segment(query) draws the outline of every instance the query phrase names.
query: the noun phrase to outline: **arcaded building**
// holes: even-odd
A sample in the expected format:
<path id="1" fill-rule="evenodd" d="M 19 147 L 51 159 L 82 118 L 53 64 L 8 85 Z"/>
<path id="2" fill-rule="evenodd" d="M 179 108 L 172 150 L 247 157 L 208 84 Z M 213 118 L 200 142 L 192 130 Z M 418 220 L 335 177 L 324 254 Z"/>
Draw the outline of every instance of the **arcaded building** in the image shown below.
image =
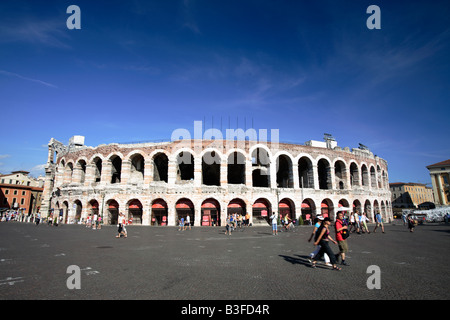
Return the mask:
<path id="1" fill-rule="evenodd" d="M 41 211 L 42 215 L 59 215 L 64 223 L 84 222 L 89 215 L 96 213 L 102 217 L 105 224 L 117 224 L 118 213 L 122 211 L 132 223 L 153 226 L 176 226 L 180 218 L 189 215 L 194 226 L 224 225 L 228 213 L 248 214 L 253 225 L 264 223 L 273 211 L 303 223 L 307 223 L 319 214 L 327 215 L 334 219 L 338 208 L 343 207 L 364 212 L 371 218 L 379 211 L 387 222 L 392 218 L 391 197 L 389 187 L 387 162 L 363 147 L 351 149 L 338 147 L 334 140 L 318 141 L 309 141 L 304 144 L 294 144 L 230 140 L 202 140 L 194 139 L 154 143 L 112 144 L 89 147 L 84 145 L 84 137 L 75 136 L 67 146 L 52 138 L 48 145 L 49 149 L 44 190 L 44 198 Z"/>

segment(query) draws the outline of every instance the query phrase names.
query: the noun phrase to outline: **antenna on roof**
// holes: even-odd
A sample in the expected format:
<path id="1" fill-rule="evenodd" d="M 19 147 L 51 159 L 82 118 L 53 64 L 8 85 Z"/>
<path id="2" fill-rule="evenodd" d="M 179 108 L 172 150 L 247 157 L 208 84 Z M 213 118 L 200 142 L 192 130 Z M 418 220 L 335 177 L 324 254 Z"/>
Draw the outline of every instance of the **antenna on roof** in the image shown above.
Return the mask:
<path id="1" fill-rule="evenodd" d="M 359 148 L 365 150 L 369 150 L 369 148 L 363 144 L 361 143 L 359 143 Z"/>
<path id="2" fill-rule="evenodd" d="M 329 140 L 336 141 L 335 139 L 332 135 L 328 133 L 324 133 L 324 140 L 327 141 Z"/>

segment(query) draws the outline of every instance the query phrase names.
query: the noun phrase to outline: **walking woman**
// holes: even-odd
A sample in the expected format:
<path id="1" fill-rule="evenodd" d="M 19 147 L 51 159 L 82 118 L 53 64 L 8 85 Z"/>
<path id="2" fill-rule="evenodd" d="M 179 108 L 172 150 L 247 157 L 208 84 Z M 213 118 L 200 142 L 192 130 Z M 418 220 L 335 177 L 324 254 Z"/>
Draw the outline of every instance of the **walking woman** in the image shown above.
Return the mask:
<path id="1" fill-rule="evenodd" d="M 335 255 L 329 245 L 329 240 L 336 244 L 338 243 L 330 236 L 329 226 L 332 224 L 330 218 L 326 217 L 323 221 L 321 227 L 317 231 L 315 235 L 315 240 L 314 245 L 320 245 L 321 247 L 318 253 L 312 260 L 312 267 L 315 268 L 317 260 L 321 259 L 325 252 L 329 257 L 334 270 L 338 271 L 342 270 L 336 264 L 336 259 Z"/>
<path id="2" fill-rule="evenodd" d="M 313 231 L 309 239 L 308 240 L 309 243 L 312 239 L 316 234 L 316 233 L 320 228 L 322 224 L 324 219 L 323 216 L 319 216 L 315 218 L 314 223 L 315 223 Z M 314 252 L 310 253 L 309 257 L 309 261 L 312 262 L 312 259 L 317 255 L 320 250 L 321 246 L 320 245 L 316 245 L 316 248 Z M 330 261 L 330 260 L 327 254 L 325 253 L 324 255 L 325 265 L 330 266 L 331 266 Z"/>
<path id="3" fill-rule="evenodd" d="M 411 215 L 410 213 L 407 217 L 408 227 L 410 231 L 410 232 L 414 232 L 415 224 L 416 224 L 414 220 Z"/>

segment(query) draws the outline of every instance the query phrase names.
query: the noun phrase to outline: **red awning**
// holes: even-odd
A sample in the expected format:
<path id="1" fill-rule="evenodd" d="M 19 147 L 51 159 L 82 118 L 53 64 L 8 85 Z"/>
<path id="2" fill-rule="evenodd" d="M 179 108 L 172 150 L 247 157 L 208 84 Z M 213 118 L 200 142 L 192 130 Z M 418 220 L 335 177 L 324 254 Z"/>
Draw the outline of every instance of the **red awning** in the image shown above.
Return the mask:
<path id="1" fill-rule="evenodd" d="M 243 208 L 245 207 L 245 203 L 242 200 L 236 199 L 234 200 L 233 200 L 228 204 L 228 208 Z"/>
<path id="2" fill-rule="evenodd" d="M 166 203 L 164 202 L 166 201 L 160 200 L 155 200 L 152 205 L 152 209 L 166 209 L 167 207 Z"/>
<path id="3" fill-rule="evenodd" d="M 114 200 L 110 202 L 109 205 L 109 209 L 117 209 L 119 208 L 119 204 L 115 201 Z"/>
<path id="4" fill-rule="evenodd" d="M 142 209 L 142 205 L 139 200 L 133 200 L 129 205 L 129 209 Z"/>
<path id="5" fill-rule="evenodd" d="M 217 209 L 218 211 L 219 205 L 216 200 L 205 200 L 201 206 L 201 208 L 208 209 Z"/>
<path id="6" fill-rule="evenodd" d="M 259 200 L 255 201 L 255 202 L 252 207 L 255 208 L 268 208 L 268 205 L 265 200 Z"/>
<path id="7" fill-rule="evenodd" d="M 193 205 L 191 201 L 189 200 L 179 200 L 176 205 L 176 209 L 193 209 Z"/>

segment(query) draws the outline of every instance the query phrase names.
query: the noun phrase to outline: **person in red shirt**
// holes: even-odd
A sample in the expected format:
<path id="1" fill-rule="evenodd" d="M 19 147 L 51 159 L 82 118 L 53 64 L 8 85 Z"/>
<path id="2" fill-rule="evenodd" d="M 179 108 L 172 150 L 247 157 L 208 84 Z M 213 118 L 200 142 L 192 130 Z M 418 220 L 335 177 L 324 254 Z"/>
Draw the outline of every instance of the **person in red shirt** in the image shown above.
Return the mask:
<path id="1" fill-rule="evenodd" d="M 348 266 L 348 265 L 345 260 L 345 255 L 348 251 L 348 248 L 347 241 L 343 236 L 343 230 L 347 230 L 348 233 L 348 226 L 344 223 L 343 216 L 343 212 L 341 211 L 342 212 L 338 212 L 336 222 L 335 221 L 336 239 L 340 251 L 337 256 L 341 255 L 341 264 L 344 265 Z"/>

